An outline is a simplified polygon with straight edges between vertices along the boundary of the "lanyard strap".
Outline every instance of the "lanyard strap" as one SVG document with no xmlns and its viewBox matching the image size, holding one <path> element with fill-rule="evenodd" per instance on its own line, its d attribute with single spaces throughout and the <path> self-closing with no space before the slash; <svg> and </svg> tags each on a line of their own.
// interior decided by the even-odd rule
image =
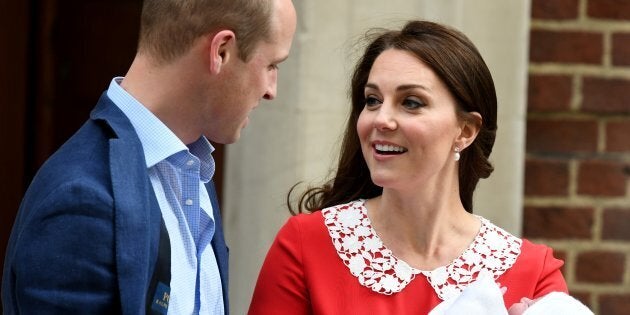
<svg viewBox="0 0 630 315">
<path fill-rule="evenodd" d="M 168 307 L 170 296 L 171 264 L 171 255 L 170 240 L 163 217 L 161 218 L 160 239 L 159 244 L 158 255 L 147 294 L 146 313 L 148 315 L 166 315 L 168 311 Z"/>
</svg>

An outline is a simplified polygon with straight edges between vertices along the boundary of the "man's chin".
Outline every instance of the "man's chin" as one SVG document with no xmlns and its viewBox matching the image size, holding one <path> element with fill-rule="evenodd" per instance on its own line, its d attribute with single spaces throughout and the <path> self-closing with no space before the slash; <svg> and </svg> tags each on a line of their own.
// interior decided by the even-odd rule
<svg viewBox="0 0 630 315">
<path fill-rule="evenodd" d="M 226 144 L 224 145 L 231 144 L 237 142 L 240 138 L 240 129 L 236 134 L 228 135 L 224 135 L 220 137 L 216 137 L 212 138 L 206 136 L 211 142 L 219 144 Z"/>
<path fill-rule="evenodd" d="M 228 143 L 225 144 L 227 144 L 234 143 L 238 141 L 241 137 L 242 128 L 238 130 L 237 129 L 236 133 L 231 136 Z"/>
<path fill-rule="evenodd" d="M 236 142 L 240 139 L 240 133 L 235 136 L 228 139 L 226 139 L 226 141 L 222 144 L 232 144 Z"/>
</svg>

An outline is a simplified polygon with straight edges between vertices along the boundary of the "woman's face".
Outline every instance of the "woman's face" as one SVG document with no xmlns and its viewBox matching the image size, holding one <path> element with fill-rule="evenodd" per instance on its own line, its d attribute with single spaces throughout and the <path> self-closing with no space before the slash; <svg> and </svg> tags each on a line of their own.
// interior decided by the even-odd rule
<svg viewBox="0 0 630 315">
<path fill-rule="evenodd" d="M 445 178 L 452 180 L 457 176 L 455 164 L 453 157 L 456 141 L 462 130 L 462 124 L 457 118 L 455 100 L 444 84 L 430 68 L 413 55 L 402 50 L 388 49 L 379 55 L 372 66 L 365 88 L 366 103 L 358 119 L 357 128 L 363 155 L 370 170 L 372 180 L 376 185 L 386 188 L 416 189 L 420 185 L 436 185 L 443 184 Z"/>
</svg>

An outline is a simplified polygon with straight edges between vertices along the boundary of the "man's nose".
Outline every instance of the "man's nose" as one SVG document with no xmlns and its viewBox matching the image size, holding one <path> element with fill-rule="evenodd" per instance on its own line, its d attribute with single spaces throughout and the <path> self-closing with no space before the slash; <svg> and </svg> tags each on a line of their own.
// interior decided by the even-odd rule
<svg viewBox="0 0 630 315">
<path fill-rule="evenodd" d="M 263 97 L 264 99 L 268 100 L 272 100 L 276 97 L 277 93 L 277 72 L 274 72 L 271 76 L 267 89 Z"/>
</svg>

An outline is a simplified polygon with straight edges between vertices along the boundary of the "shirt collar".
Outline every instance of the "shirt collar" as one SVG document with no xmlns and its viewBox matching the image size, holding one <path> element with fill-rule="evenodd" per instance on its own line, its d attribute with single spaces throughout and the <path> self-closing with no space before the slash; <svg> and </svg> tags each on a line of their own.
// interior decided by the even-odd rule
<svg viewBox="0 0 630 315">
<path fill-rule="evenodd" d="M 200 180 L 205 183 L 211 180 L 214 174 L 215 170 L 215 163 L 213 158 L 211 154 L 214 150 L 214 148 L 208 140 L 203 136 L 196 141 L 188 145 L 190 152 L 199 159 L 200 163 Z"/>
<path fill-rule="evenodd" d="M 188 150 L 200 159 L 201 167 L 200 171 L 201 179 L 205 182 L 209 181 L 212 177 L 214 172 L 214 161 L 211 155 L 214 149 L 207 139 L 202 136 L 188 147 L 161 121 L 150 111 L 131 95 L 120 86 L 124 77 L 115 77 L 110 83 L 107 95 L 123 112 L 127 116 L 135 130 L 142 144 L 146 162 L 147 168 L 151 167 L 170 156 L 179 152 Z"/>
</svg>

